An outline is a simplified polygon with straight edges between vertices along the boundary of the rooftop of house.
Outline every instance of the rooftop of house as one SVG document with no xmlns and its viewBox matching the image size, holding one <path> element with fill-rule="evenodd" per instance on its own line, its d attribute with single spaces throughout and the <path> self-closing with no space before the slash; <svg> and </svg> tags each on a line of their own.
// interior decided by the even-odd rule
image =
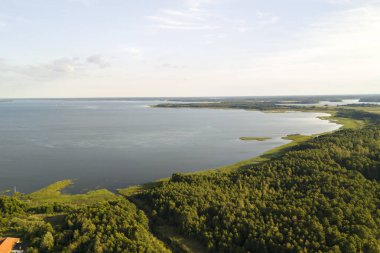
<svg viewBox="0 0 380 253">
<path fill-rule="evenodd" d="M 5 238 L 0 238 L 0 253 L 7 253 L 11 252 L 15 244 L 19 242 L 20 240 L 20 238 L 16 238 L 9 237 Z"/>
</svg>

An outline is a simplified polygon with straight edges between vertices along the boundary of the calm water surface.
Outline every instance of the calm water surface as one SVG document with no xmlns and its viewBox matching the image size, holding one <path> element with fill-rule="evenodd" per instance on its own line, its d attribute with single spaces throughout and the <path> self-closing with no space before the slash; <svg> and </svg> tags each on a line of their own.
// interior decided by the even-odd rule
<svg viewBox="0 0 380 253">
<path fill-rule="evenodd" d="M 17 100 L 0 103 L 0 190 L 11 189 L 16 186 L 19 191 L 29 192 L 61 179 L 75 179 L 77 184 L 69 191 L 76 192 L 103 187 L 114 189 L 170 176 L 174 172 L 189 172 L 229 164 L 258 155 L 274 147 L 288 142 L 280 138 L 289 134 L 315 134 L 337 129 L 338 125 L 315 118 L 325 114 L 296 112 L 284 113 L 267 113 L 239 110 L 183 109 L 152 108 L 148 106 L 158 103 L 153 101 L 104 101 Z M 274 138 L 263 142 L 238 140 L 242 136 L 261 136 Z"/>
</svg>

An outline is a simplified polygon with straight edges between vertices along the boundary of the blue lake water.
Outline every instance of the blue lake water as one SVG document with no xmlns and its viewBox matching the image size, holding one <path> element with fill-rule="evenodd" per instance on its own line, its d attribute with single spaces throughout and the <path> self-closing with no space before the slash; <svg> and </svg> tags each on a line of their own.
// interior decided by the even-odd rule
<svg viewBox="0 0 380 253">
<path fill-rule="evenodd" d="M 56 181 L 64 179 L 76 179 L 75 186 L 69 191 L 78 192 L 105 187 L 111 190 L 170 176 L 173 172 L 190 172 L 234 163 L 260 154 L 274 147 L 289 142 L 280 138 L 289 134 L 316 134 L 337 129 L 339 125 L 315 118 L 325 114 L 296 112 L 282 113 L 264 113 L 256 111 L 199 109 L 181 109 L 153 108 L 148 106 L 160 103 L 156 101 L 90 101 L 68 100 L 16 100 L 0 103 L 0 190 L 11 189 L 16 186 L 18 191 L 30 192 Z M 271 140 L 261 142 L 238 140 L 243 136 L 255 136 L 272 137 Z"/>
</svg>

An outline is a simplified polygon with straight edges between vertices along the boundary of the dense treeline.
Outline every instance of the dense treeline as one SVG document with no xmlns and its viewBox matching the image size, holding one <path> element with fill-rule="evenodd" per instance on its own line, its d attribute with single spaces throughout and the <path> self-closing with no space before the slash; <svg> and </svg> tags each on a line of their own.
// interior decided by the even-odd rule
<svg viewBox="0 0 380 253">
<path fill-rule="evenodd" d="M 149 231 L 148 220 L 144 213 L 129 201 L 122 199 L 114 201 L 104 202 L 98 204 L 76 208 L 67 205 L 57 204 L 48 204 L 37 207 L 31 207 L 16 198 L 2 196 L 0 199 L 0 224 L 1 228 L 10 228 L 17 234 L 21 235 L 23 240 L 27 245 L 27 252 L 37 253 L 40 252 L 56 252 L 69 253 L 73 252 L 84 253 L 142 252 L 168 252 L 164 245 L 154 237 Z M 45 220 L 32 220 L 33 214 L 54 214 L 51 216 L 46 216 Z"/>
<path fill-rule="evenodd" d="M 156 107 L 167 108 L 203 108 L 222 109 L 227 108 L 234 109 L 257 110 L 263 111 L 282 110 L 294 110 L 294 109 L 306 111 L 321 111 L 332 110 L 327 106 L 324 107 L 312 105 L 322 101 L 340 102 L 344 99 L 354 99 L 358 97 L 349 97 L 331 96 L 321 97 L 318 96 L 314 97 L 263 97 L 255 98 L 251 97 L 233 98 L 213 99 L 195 100 L 190 103 L 186 103 L 186 100 L 177 100 L 183 102 L 181 103 L 163 103 L 156 105 Z M 359 108 L 368 107 L 378 107 L 378 105 L 372 104 L 350 104 L 346 105 L 338 105 L 338 111 L 343 118 L 352 118 L 351 115 L 358 117 L 358 115 L 365 116 L 365 111 L 361 110 L 347 109 L 347 107 L 355 107 Z M 362 102 L 380 102 L 380 96 L 374 96 L 372 97 L 363 97 L 359 99 Z M 369 111 L 367 115 L 368 117 L 371 113 Z M 380 115 L 372 114 L 372 116 L 378 116 Z M 300 106 L 295 107 L 297 104 Z M 175 102 L 176 100 L 170 100 Z"/>
<path fill-rule="evenodd" d="M 149 232 L 148 219 L 142 211 L 136 209 L 135 205 L 125 200 L 113 201 L 95 206 L 91 206 L 80 209 L 75 212 L 68 215 L 65 221 L 65 228 L 66 234 L 60 237 L 57 245 L 61 245 L 62 252 L 95 252 L 93 253 L 107 252 L 168 252 L 163 244 L 153 237 Z M 70 231 L 68 235 L 66 231 Z"/>
<path fill-rule="evenodd" d="M 380 180 L 380 131 L 377 129 L 364 129 L 359 131 L 353 130 L 339 131 L 333 134 L 318 137 L 304 144 L 295 147 L 294 150 L 308 150 L 308 152 L 325 153 L 324 156 L 330 160 L 335 162 L 340 166 L 347 169 L 361 172 L 366 178 Z"/>
<path fill-rule="evenodd" d="M 357 107 L 361 108 L 366 107 L 374 108 L 378 108 L 379 106 L 378 104 L 362 103 L 358 104 L 354 104 L 340 105 L 342 107 Z"/>
<path fill-rule="evenodd" d="M 290 151 L 280 158 L 261 164 L 249 166 L 238 171 L 228 174 L 196 175 L 187 175 L 175 174 L 168 183 L 141 194 L 139 198 L 150 205 L 153 216 L 179 227 L 184 235 L 198 239 L 212 252 L 339 252 L 350 253 L 363 252 L 370 253 L 380 252 L 380 182 L 373 179 L 380 179 L 380 129 L 364 129 L 362 130 L 344 130 L 328 135 L 319 137 Z"/>
<path fill-rule="evenodd" d="M 294 107 L 290 105 L 279 105 L 280 102 L 274 102 L 258 101 L 260 102 L 252 101 L 223 101 L 219 102 L 213 102 L 207 103 L 209 102 L 199 103 L 171 103 L 159 104 L 155 107 L 172 108 L 211 108 L 215 109 L 222 108 L 241 109 L 250 110 L 265 110 L 288 109 L 294 109 Z"/>
<path fill-rule="evenodd" d="M 169 98 L 171 99 L 166 98 L 166 100 L 180 102 L 219 102 L 223 101 L 228 102 L 270 102 L 279 103 L 288 102 L 293 103 L 312 104 L 317 103 L 321 101 L 338 102 L 348 99 L 359 99 L 371 101 L 374 99 L 379 99 L 380 96 L 356 95 L 344 95 L 346 96 L 338 95 L 318 95 L 316 96 L 251 96 L 229 97 L 216 97 L 208 98 L 206 97 L 202 98 L 196 97 L 190 98 L 192 97 L 180 98 L 181 97 L 175 98 Z"/>
<path fill-rule="evenodd" d="M 372 96 L 367 96 L 360 98 L 360 102 L 380 102 L 380 95 L 376 95 Z"/>
<path fill-rule="evenodd" d="M 0 214 L 2 214 L 2 216 L 7 217 L 14 215 L 21 214 L 25 213 L 26 207 L 26 205 L 21 201 L 16 198 L 14 198 L 7 196 L 0 196 Z"/>
<path fill-rule="evenodd" d="M 26 211 L 26 205 L 21 201 L 16 198 L 11 197 L 7 196 L 0 196 L 0 234 L 9 227 L 11 226 L 11 224 L 10 220 L 12 217 L 24 215 Z"/>
<path fill-rule="evenodd" d="M 356 120 L 360 120 L 367 121 L 367 122 L 378 126 L 380 123 L 380 114 L 369 112 L 364 111 L 360 110 L 350 109 L 345 109 L 339 108 L 337 111 L 336 115 L 337 117 L 354 119 Z"/>
</svg>

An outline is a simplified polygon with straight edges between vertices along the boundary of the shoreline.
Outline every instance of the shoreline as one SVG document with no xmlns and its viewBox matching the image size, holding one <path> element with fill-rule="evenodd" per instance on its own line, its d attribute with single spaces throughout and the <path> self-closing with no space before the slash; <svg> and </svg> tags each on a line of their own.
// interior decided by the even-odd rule
<svg viewBox="0 0 380 253">
<path fill-rule="evenodd" d="M 264 162 L 281 155 L 292 147 L 318 136 L 329 134 L 342 129 L 357 129 L 364 126 L 365 122 L 349 118 L 344 118 L 336 117 L 336 112 L 332 111 L 326 112 L 327 111 L 293 110 L 296 112 L 311 112 L 328 114 L 328 116 L 321 116 L 316 118 L 340 125 L 340 127 L 334 130 L 317 134 L 309 135 L 292 134 L 281 138 L 283 139 L 292 141 L 291 142 L 278 146 L 266 151 L 260 155 L 228 165 L 192 172 L 179 173 L 185 175 L 203 175 L 211 173 L 226 173 L 231 172 L 243 166 L 254 163 Z M 137 194 L 141 193 L 142 191 L 150 189 L 170 180 L 170 176 L 169 178 L 164 178 L 138 185 L 130 186 L 125 188 L 117 189 L 118 193 L 126 197 L 130 197 Z M 250 109 L 228 108 L 209 108 L 205 107 L 199 108 L 188 107 L 191 109 L 227 109 L 246 110 L 250 111 Z M 280 111 L 253 110 L 251 111 L 260 111 L 264 113 L 279 113 Z M 173 107 L 173 109 L 184 109 L 187 107 Z M 158 108 L 163 108 L 161 107 L 152 106 Z"/>
<path fill-rule="evenodd" d="M 76 203 L 84 200 L 88 200 L 91 202 L 101 196 L 105 200 L 120 196 L 129 197 L 141 193 L 142 191 L 150 189 L 170 180 L 171 176 L 136 185 L 132 185 L 124 188 L 118 188 L 113 191 L 106 188 L 103 188 L 95 190 L 91 190 L 84 193 L 73 194 L 67 193 L 63 193 L 63 190 L 75 183 L 73 179 L 66 179 L 54 182 L 33 192 L 25 194 L 23 199 L 33 202 L 37 202 L 41 201 L 46 202 Z M 290 140 L 290 142 L 282 145 L 280 145 L 268 150 L 257 156 L 230 164 L 214 168 L 209 168 L 202 170 L 191 172 L 182 172 L 179 174 L 188 175 L 204 175 L 218 173 L 229 173 L 235 171 L 241 167 L 246 165 L 260 163 L 278 157 L 292 147 L 319 135 L 331 133 L 333 132 L 327 132 L 315 135 L 308 135 L 292 134 L 281 138 L 284 140 Z"/>
<path fill-rule="evenodd" d="M 309 112 L 329 114 L 328 116 L 321 116 L 315 117 L 321 120 L 326 120 L 341 126 L 334 130 L 317 134 L 308 135 L 292 134 L 282 137 L 285 140 L 290 140 L 290 142 L 275 147 L 266 151 L 259 155 L 244 160 L 214 168 L 208 168 L 197 171 L 189 172 L 182 172 L 179 174 L 190 175 L 202 175 L 212 173 L 228 173 L 234 171 L 243 166 L 255 163 L 264 162 L 279 156 L 292 147 L 320 135 L 332 133 L 341 129 L 350 128 L 359 128 L 364 125 L 353 119 L 343 118 L 336 117 L 335 112 L 329 111 L 330 112 L 315 110 L 294 110 L 294 112 Z M 50 189 L 52 185 L 56 185 L 58 183 L 70 181 L 71 183 L 55 190 L 58 194 L 39 195 L 38 199 L 56 199 L 58 197 L 63 197 L 67 202 L 71 199 L 83 199 L 96 197 L 96 195 L 103 195 L 107 197 L 107 199 L 112 196 L 110 193 L 117 195 L 128 196 L 132 196 L 146 190 L 157 186 L 165 182 L 170 180 L 171 176 L 140 184 L 128 186 L 124 188 L 118 188 L 111 190 L 104 188 L 88 191 L 82 194 L 68 194 L 60 192 L 74 183 L 69 179 L 58 181 L 32 192 L 25 194 L 26 197 L 33 196 L 37 192 L 43 192 L 47 189 Z M 226 109 L 237 110 L 260 111 L 264 113 L 280 113 L 289 112 L 289 110 L 278 110 L 274 111 L 231 108 L 226 108 Z M 223 109 L 225 108 L 196 108 L 188 107 L 191 109 Z M 181 110 L 186 108 L 177 108 Z"/>
</svg>

